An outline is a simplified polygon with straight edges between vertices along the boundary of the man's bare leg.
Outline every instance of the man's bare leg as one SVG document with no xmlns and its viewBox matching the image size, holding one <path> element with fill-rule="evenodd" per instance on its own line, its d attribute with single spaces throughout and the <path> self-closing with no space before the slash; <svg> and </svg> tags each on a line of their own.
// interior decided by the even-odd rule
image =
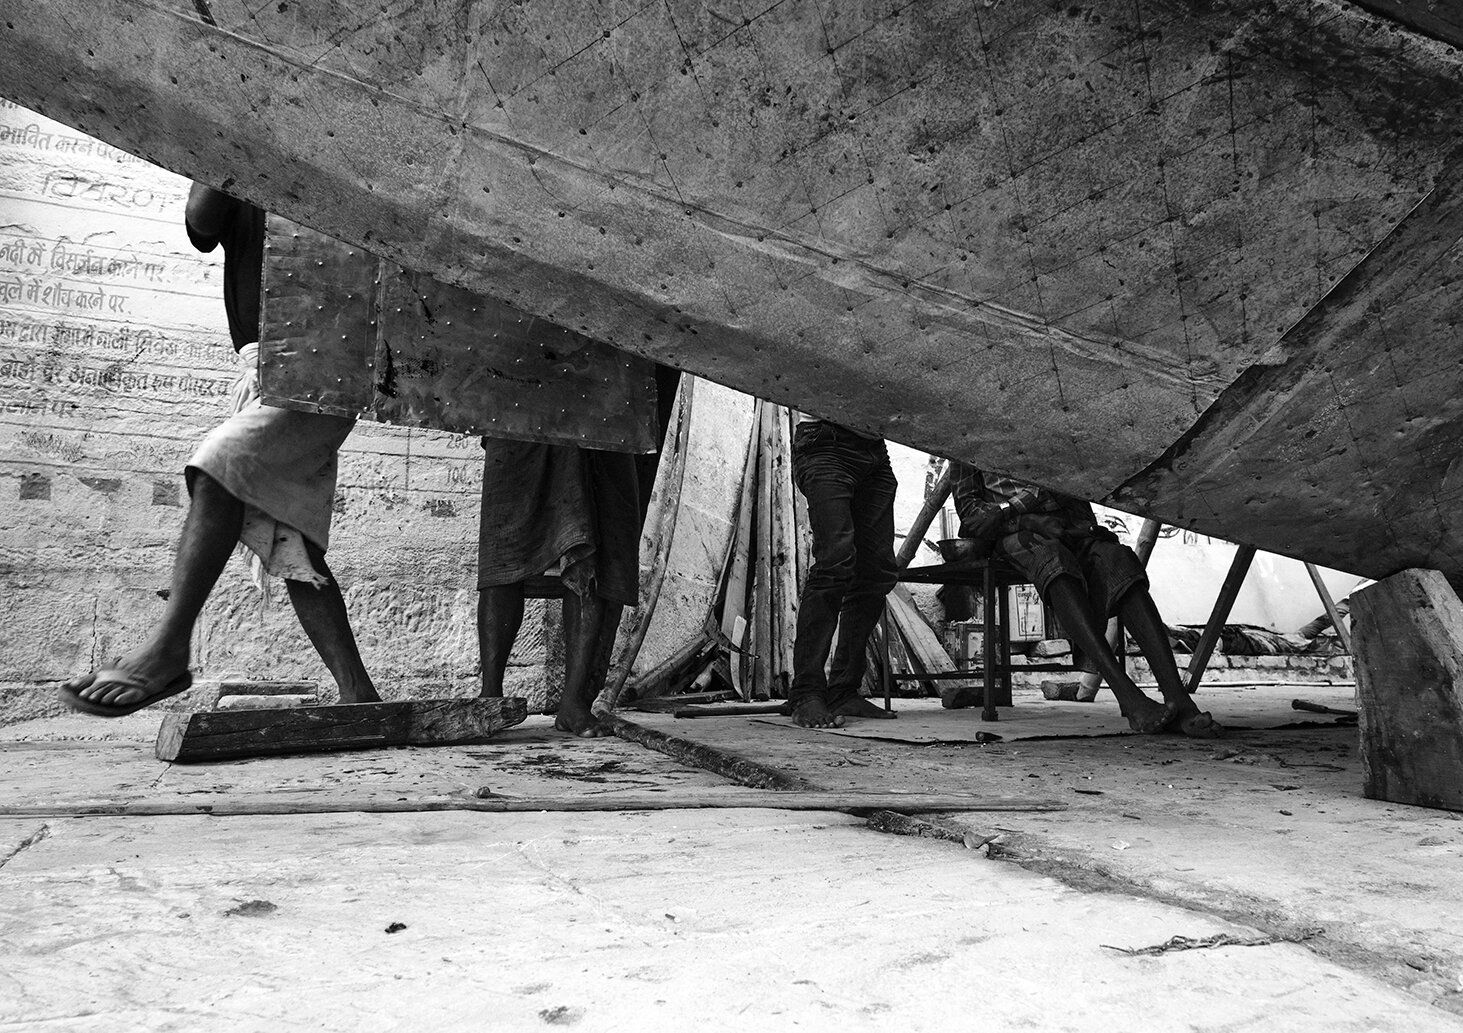
<svg viewBox="0 0 1463 1033">
<path fill-rule="evenodd" d="M 1176 710 L 1176 704 L 1168 702 L 1161 704 L 1144 695 L 1123 669 L 1107 642 L 1102 627 L 1103 622 L 1095 615 L 1080 582 L 1075 577 L 1060 574 L 1048 586 L 1047 593 L 1062 625 L 1077 648 L 1095 664 L 1117 698 L 1120 710 L 1133 730 L 1144 733 L 1158 733 L 1171 722 Z"/>
<path fill-rule="evenodd" d="M 1224 729 L 1209 713 L 1200 711 L 1179 674 L 1166 629 L 1149 592 L 1136 587 L 1125 594 L 1118 606 L 1124 622 L 1149 663 L 1164 699 L 1175 707 L 1174 723 L 1186 735 L 1196 738 L 1217 738 L 1224 735 Z"/>
<path fill-rule="evenodd" d="M 312 565 L 329 583 L 320 587 L 300 581 L 286 580 L 286 589 L 300 624 L 336 682 L 341 704 L 379 702 L 380 698 L 363 663 L 340 589 L 325 559 L 324 554 L 315 543 L 305 540 L 305 548 Z"/>
<path fill-rule="evenodd" d="M 597 691 L 595 674 L 596 660 L 601 651 L 601 636 L 607 605 L 604 600 L 591 591 L 582 596 L 572 591 L 566 591 L 563 608 L 566 643 L 566 664 L 565 683 L 555 722 L 555 728 L 580 737 L 589 738 L 610 735 L 610 731 L 592 712 L 591 708 Z"/>
<path fill-rule="evenodd" d="M 485 587 L 479 590 L 477 619 L 482 685 L 480 697 L 503 697 L 505 677 L 511 651 L 522 624 L 525 607 L 524 588 L 521 584 Z"/>
<path fill-rule="evenodd" d="M 623 604 L 602 600 L 602 614 L 595 655 L 590 674 L 590 682 L 587 690 L 592 707 L 604 691 L 611 664 L 619 626 L 625 608 Z"/>
<path fill-rule="evenodd" d="M 188 669 L 191 650 L 191 638 L 196 621 L 238 542 L 243 522 L 244 504 L 204 472 L 198 471 L 195 476 L 190 506 L 180 536 L 171 577 L 171 585 L 163 617 L 142 645 L 114 665 L 156 685 L 162 686 Z M 121 706 L 140 701 L 145 695 L 141 690 L 85 684 L 92 676 L 72 682 L 78 696 L 93 703 Z"/>
</svg>

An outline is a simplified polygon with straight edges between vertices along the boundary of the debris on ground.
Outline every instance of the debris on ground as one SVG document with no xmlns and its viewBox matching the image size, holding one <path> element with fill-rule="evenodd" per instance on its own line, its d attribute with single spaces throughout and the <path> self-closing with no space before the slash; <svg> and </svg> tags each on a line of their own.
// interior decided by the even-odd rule
<svg viewBox="0 0 1463 1033">
<path fill-rule="evenodd" d="M 270 901 L 259 899 L 241 903 L 223 912 L 224 916 L 256 917 L 266 915 L 278 910 L 278 906 Z"/>
<path fill-rule="evenodd" d="M 1307 930 L 1298 934 L 1281 936 L 1240 937 L 1225 933 L 1199 938 L 1176 935 L 1163 943 L 1139 948 L 1128 948 L 1105 944 L 1100 946 L 1131 956 L 1158 955 L 1171 952 L 1229 946 L 1262 946 L 1280 943 L 1297 943 L 1313 938 L 1321 930 Z"/>
</svg>

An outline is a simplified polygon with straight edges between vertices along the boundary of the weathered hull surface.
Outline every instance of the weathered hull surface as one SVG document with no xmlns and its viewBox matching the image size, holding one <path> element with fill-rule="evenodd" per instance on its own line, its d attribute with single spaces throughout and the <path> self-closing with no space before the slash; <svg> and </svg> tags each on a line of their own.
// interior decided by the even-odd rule
<svg viewBox="0 0 1463 1033">
<path fill-rule="evenodd" d="M 1461 358 L 1455 357 L 1463 231 L 1456 151 L 1463 137 L 1463 60 L 1447 45 L 1339 0 L 1083 0 L 1060 3 L 947 0 L 758 3 L 352 0 L 261 5 L 232 0 L 0 0 L 0 93 L 175 170 L 224 187 L 296 220 L 589 335 L 780 402 L 1225 537 L 1375 576 L 1423 565 L 1463 578 L 1463 528 L 1458 528 Z"/>
</svg>

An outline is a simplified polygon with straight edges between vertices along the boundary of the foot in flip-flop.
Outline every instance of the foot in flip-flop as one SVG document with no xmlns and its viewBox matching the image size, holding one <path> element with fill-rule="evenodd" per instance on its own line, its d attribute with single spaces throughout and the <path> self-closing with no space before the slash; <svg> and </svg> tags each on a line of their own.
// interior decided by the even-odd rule
<svg viewBox="0 0 1463 1033">
<path fill-rule="evenodd" d="M 118 717 L 130 714 L 187 690 L 192 684 L 192 673 L 185 670 L 168 681 L 160 683 L 121 668 L 109 668 L 63 683 L 57 691 L 63 703 L 75 710 L 102 717 Z"/>
</svg>

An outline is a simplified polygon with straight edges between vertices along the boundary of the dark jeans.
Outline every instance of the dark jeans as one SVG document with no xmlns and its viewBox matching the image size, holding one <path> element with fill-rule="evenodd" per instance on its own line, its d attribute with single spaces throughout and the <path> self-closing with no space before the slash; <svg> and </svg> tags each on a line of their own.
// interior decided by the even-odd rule
<svg viewBox="0 0 1463 1033">
<path fill-rule="evenodd" d="M 893 547 L 895 494 L 897 486 L 882 439 L 864 439 L 829 423 L 806 423 L 799 426 L 793 440 L 793 480 L 806 499 L 812 538 L 812 566 L 801 595 L 793 653 L 792 700 L 818 694 L 832 700 L 858 691 L 866 667 L 866 643 L 881 614 L 887 594 L 896 582 L 897 568 Z M 826 678 L 824 671 L 835 632 L 840 627 L 838 646 Z"/>
</svg>

